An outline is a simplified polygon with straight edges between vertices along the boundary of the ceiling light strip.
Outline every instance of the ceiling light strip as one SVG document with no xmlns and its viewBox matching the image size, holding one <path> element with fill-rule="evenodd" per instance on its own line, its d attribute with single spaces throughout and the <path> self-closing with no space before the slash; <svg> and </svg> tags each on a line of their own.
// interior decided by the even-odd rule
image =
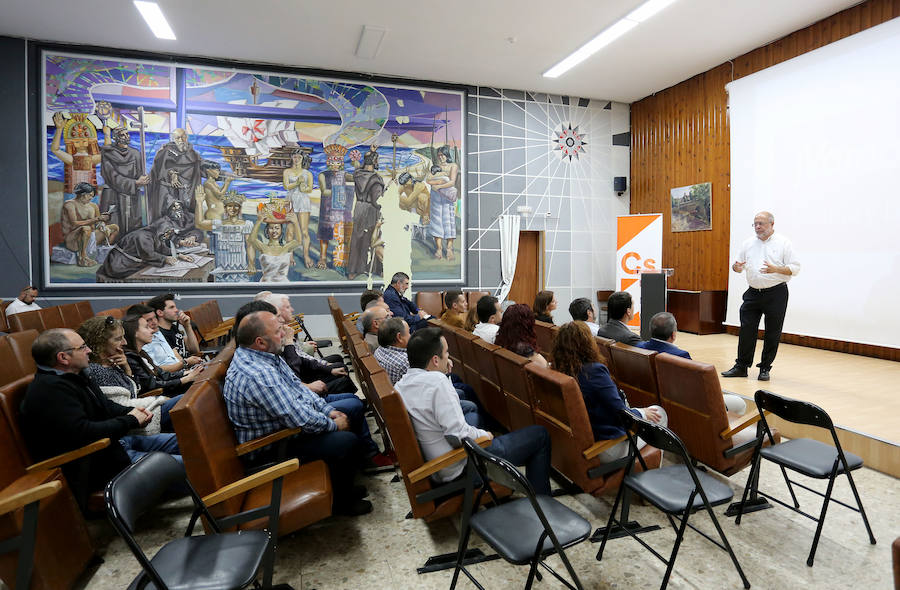
<svg viewBox="0 0 900 590">
<path fill-rule="evenodd" d="M 133 3 L 140 13 L 151 30 L 157 38 L 171 40 L 175 40 L 176 38 L 159 5 L 155 2 L 139 0 L 134 0 Z"/>
</svg>

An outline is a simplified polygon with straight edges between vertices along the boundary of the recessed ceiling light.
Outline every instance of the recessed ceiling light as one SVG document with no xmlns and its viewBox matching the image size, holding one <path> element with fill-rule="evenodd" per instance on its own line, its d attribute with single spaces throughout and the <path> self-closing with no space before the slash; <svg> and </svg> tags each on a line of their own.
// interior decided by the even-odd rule
<svg viewBox="0 0 900 590">
<path fill-rule="evenodd" d="M 558 77 L 577 65 L 607 45 L 611 43 L 638 25 L 664 9 L 676 0 L 648 0 L 636 9 L 607 28 L 567 57 L 543 73 L 543 77 L 552 78 Z"/>
<path fill-rule="evenodd" d="M 175 40 L 176 38 L 174 33 L 162 12 L 158 4 L 155 2 L 139 0 L 134 0 L 133 3 L 139 11 L 147 24 L 156 37 L 162 39 Z"/>
<path fill-rule="evenodd" d="M 364 59 L 373 59 L 378 55 L 383 40 L 387 32 L 386 27 L 368 25 L 364 25 L 360 36 L 355 54 L 358 57 Z"/>
</svg>

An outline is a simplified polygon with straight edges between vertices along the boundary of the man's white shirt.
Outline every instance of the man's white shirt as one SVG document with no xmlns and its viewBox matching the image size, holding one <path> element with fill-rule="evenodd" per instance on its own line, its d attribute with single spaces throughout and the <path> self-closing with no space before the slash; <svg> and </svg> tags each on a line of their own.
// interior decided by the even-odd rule
<svg viewBox="0 0 900 590">
<path fill-rule="evenodd" d="M 801 265 L 794 251 L 790 240 L 778 233 L 774 233 L 766 240 L 761 240 L 755 236 L 744 241 L 738 256 L 738 261 L 746 262 L 744 269 L 745 276 L 750 287 L 761 289 L 769 288 L 788 281 L 800 272 Z M 786 266 L 791 270 L 791 276 L 778 273 L 761 273 L 765 261 L 771 265 Z"/>
<path fill-rule="evenodd" d="M 485 341 L 493 344 L 497 333 L 499 329 L 499 324 L 483 323 L 478 323 L 473 330 L 474 335 Z"/>
</svg>

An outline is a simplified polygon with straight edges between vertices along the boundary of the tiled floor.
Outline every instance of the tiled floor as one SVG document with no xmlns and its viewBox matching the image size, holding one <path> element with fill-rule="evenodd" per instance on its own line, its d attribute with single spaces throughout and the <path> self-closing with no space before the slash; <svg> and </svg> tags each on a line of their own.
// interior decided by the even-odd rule
<svg viewBox="0 0 900 590">
<path fill-rule="evenodd" d="M 780 507 L 748 515 L 740 527 L 722 516 L 724 506 L 715 510 L 753 588 L 889 588 L 891 583 L 890 543 L 900 534 L 900 481 L 865 468 L 856 472 L 856 480 L 879 544 L 870 546 L 859 515 L 833 504 L 827 517 L 814 568 L 805 565 L 815 523 Z M 390 483 L 391 473 L 364 478 L 374 505 L 373 513 L 359 518 L 333 517 L 280 541 L 274 581 L 292 584 L 295 589 L 355 589 L 449 588 L 452 571 L 416 575 L 416 569 L 430 555 L 456 550 L 458 518 L 431 524 L 404 518 L 410 507 L 402 483 Z M 665 567 L 631 539 L 620 539 L 609 542 L 602 563 L 594 560 L 598 546 L 585 542 L 567 552 L 585 588 L 657 588 Z M 669 588 L 741 588 L 741 582 L 727 555 L 688 529 Z M 136 561 L 106 521 L 93 521 L 90 526 L 105 561 L 86 583 L 88 589 L 124 589 L 139 569 Z M 140 537 L 151 552 L 166 540 L 182 534 L 189 515 L 188 503 L 183 500 L 167 504 L 154 514 Z M 470 569 L 486 588 L 511 588 L 524 586 L 527 569 L 493 560 Z M 660 524 L 664 530 L 646 534 L 644 538 L 668 556 L 674 536 L 664 517 L 649 506 L 634 506 L 631 515 L 643 524 Z M 613 498 L 579 495 L 562 497 L 562 501 L 599 527 L 606 522 Z M 764 464 L 760 488 L 782 493 L 786 491 L 776 468 Z M 691 521 L 709 534 L 716 533 L 705 514 L 696 514 Z M 817 513 L 820 503 L 806 491 L 799 498 L 808 510 Z M 836 484 L 836 498 L 853 502 L 845 479 Z M 553 577 L 547 575 L 534 588 L 563 588 Z M 729 481 L 739 496 L 747 472 L 732 477 Z M 549 561 L 559 571 L 564 571 L 557 557 Z M 459 588 L 475 587 L 462 576 Z M 476 536 L 473 543 L 490 551 Z"/>
</svg>

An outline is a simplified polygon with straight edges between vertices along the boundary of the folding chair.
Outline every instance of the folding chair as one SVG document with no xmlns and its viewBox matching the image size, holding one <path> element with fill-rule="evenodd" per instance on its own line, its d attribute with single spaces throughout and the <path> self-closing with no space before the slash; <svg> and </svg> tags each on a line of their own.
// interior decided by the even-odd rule
<svg viewBox="0 0 900 590">
<path fill-rule="evenodd" d="M 0 554 L 18 552 L 15 584 L 13 588 L 26 589 L 31 587 L 31 576 L 34 565 L 34 554 L 37 543 L 37 529 L 40 501 L 62 490 L 62 482 L 57 480 L 39 485 L 16 492 L 7 493 L 8 487 L 0 497 L 0 516 L 11 514 L 18 510 L 23 508 L 22 524 L 18 535 L 0 541 Z"/>
<path fill-rule="evenodd" d="M 720 548 L 728 553 L 746 588 L 750 585 L 711 507 L 729 502 L 734 495 L 730 486 L 693 467 L 691 458 L 680 439 L 670 430 L 662 426 L 643 420 L 624 410 L 621 417 L 629 437 L 630 447 L 630 457 L 623 482 L 619 489 L 597 557 L 600 561 L 613 524 L 618 506 L 627 488 L 640 495 L 665 514 L 676 534 L 674 546 L 668 560 L 630 530 L 625 531 L 667 566 L 660 589 L 666 589 L 686 528 L 689 527 Z M 634 460 L 637 456 L 644 463 L 638 451 L 637 437 L 652 446 L 680 457 L 683 463 L 645 471 L 632 475 Z M 722 542 L 722 544 L 688 523 L 690 513 L 705 508 Z"/>
<path fill-rule="evenodd" d="M 283 475 L 298 468 L 298 461 L 293 459 L 247 477 L 202 499 L 188 482 L 183 466 L 170 455 L 156 452 L 148 454 L 124 470 L 109 483 L 106 489 L 107 513 L 112 523 L 141 565 L 143 570 L 128 588 L 143 588 L 150 585 L 158 590 L 180 588 L 202 588 L 206 590 L 236 590 L 251 586 L 260 570 L 264 570 L 262 588 L 271 589 Z M 138 518 L 154 506 L 171 486 L 180 483 L 187 484 L 195 506 L 185 536 L 166 543 L 152 558 L 148 558 L 134 538 L 135 525 Z M 271 504 L 217 520 L 207 510 L 207 504 L 215 504 L 249 488 L 271 482 Z M 268 517 L 267 530 L 253 530 L 221 534 L 221 529 L 262 517 Z M 216 534 L 192 536 L 193 529 L 200 515 L 204 517 Z M 278 585 L 283 590 L 290 590 L 289 585 Z"/>
<path fill-rule="evenodd" d="M 750 475 L 744 489 L 735 524 L 740 524 L 744 506 L 748 493 L 757 493 L 816 522 L 817 527 L 807 562 L 812 567 L 829 502 L 834 502 L 860 513 L 872 545 L 876 543 L 854 481 L 850 472 L 863 466 L 863 461 L 858 455 L 843 451 L 830 416 L 821 408 L 810 403 L 783 397 L 766 390 L 757 390 L 754 396 L 762 427 L 754 452 Z M 834 446 L 809 438 L 797 438 L 776 444 L 764 413 L 766 410 L 789 422 L 819 427 L 830 431 Z M 791 506 L 756 489 L 762 457 L 779 465 L 793 502 Z M 792 484 L 807 490 L 824 498 L 820 515 L 816 518 L 802 511 L 793 489 Z M 858 508 L 851 506 L 831 497 L 834 483 L 839 474 L 846 474 Z M 827 492 L 823 494 L 789 478 L 786 468 L 814 479 L 828 479 Z M 771 441 L 771 446 L 762 448 L 765 436 Z"/>
<path fill-rule="evenodd" d="M 467 485 L 465 489 L 464 509 L 456 567 L 450 589 L 455 589 L 460 570 L 480 589 L 484 590 L 463 564 L 471 531 L 475 531 L 505 560 L 516 565 L 530 564 L 525 590 L 531 589 L 536 576 L 541 577 L 537 570 L 538 563 L 570 589 L 583 588 L 571 564 L 563 550 L 585 540 L 591 535 L 591 523 L 552 497 L 536 494 L 526 478 L 510 463 L 485 451 L 469 437 L 461 442 L 469 458 L 466 469 Z M 499 505 L 490 486 L 492 481 L 527 496 Z M 559 555 L 575 585 L 570 584 L 542 560 L 555 553 Z M 479 505 L 486 490 L 492 497 L 496 505 L 476 513 L 473 507 Z M 480 487 L 478 494 L 474 496 L 476 486 Z"/>
</svg>

